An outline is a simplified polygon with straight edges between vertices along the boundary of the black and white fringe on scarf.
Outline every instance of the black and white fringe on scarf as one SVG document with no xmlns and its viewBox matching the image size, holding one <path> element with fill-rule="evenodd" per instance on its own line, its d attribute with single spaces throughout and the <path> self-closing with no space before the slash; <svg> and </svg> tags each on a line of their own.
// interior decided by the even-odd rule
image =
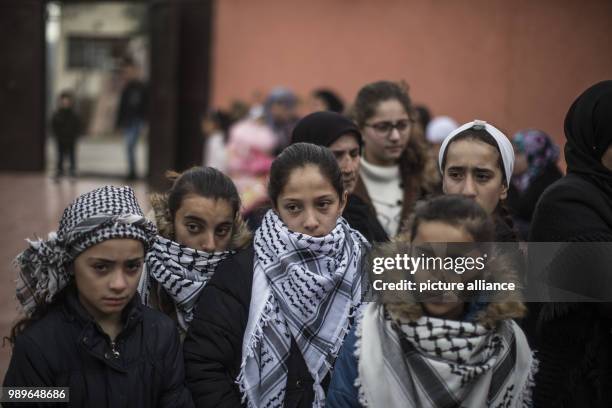
<svg viewBox="0 0 612 408">
<path fill-rule="evenodd" d="M 157 235 L 151 250 L 146 257 L 145 264 L 146 268 L 140 281 L 138 290 L 144 303 L 150 305 L 151 278 L 158 282 L 173 300 L 176 308 L 178 322 L 181 328 L 186 332 L 193 317 L 193 311 L 199 295 L 205 286 L 212 277 L 219 263 L 235 251 L 225 251 L 211 253 L 190 248 Z"/>
<path fill-rule="evenodd" d="M 360 405 L 375 407 L 506 407 L 510 408 L 531 406 L 531 394 L 537 363 L 522 331 L 513 320 L 499 321 L 495 329 L 489 329 L 477 323 L 448 320 L 426 317 L 407 323 L 401 323 L 391 320 L 381 304 L 371 303 L 363 311 L 363 316 L 356 331 L 357 337 L 355 354 L 358 360 L 358 377 L 354 385 L 359 389 Z"/>
<path fill-rule="evenodd" d="M 360 233 L 352 229 L 343 218 L 339 218 L 335 228 L 325 237 L 314 237 L 290 231 L 271 209 L 264 218 L 261 226 L 256 232 L 254 242 L 255 252 L 253 286 L 248 322 L 243 341 L 241 372 L 237 380 L 242 394 L 249 407 L 282 407 L 285 396 L 288 369 L 286 364 L 289 354 L 293 337 L 314 380 L 315 401 L 313 406 L 320 407 L 324 405 L 325 397 L 321 382 L 330 371 L 349 325 L 349 321 L 361 302 L 361 277 L 363 256 L 368 244 Z"/>
</svg>

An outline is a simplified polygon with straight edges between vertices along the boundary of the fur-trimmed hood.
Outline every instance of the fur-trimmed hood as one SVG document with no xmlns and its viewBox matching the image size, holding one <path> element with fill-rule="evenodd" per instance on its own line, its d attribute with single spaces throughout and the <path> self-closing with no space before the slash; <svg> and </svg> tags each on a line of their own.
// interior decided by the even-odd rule
<svg viewBox="0 0 612 408">
<path fill-rule="evenodd" d="M 152 213 L 147 214 L 148 218 L 152 219 L 156 224 L 160 235 L 168 239 L 175 240 L 174 228 L 168 207 L 168 199 L 166 194 L 153 194 L 149 197 L 152 208 Z M 244 248 L 250 244 L 252 240 L 252 233 L 239 212 L 234 221 L 233 233 L 230 245 L 228 249 L 233 250 L 239 250 Z"/>
<path fill-rule="evenodd" d="M 493 327 L 502 320 L 520 318 L 524 316 L 527 310 L 522 301 L 522 297 L 520 292 L 521 286 L 518 273 L 514 268 L 509 256 L 501 253 L 493 247 L 491 252 L 487 252 L 488 256 L 485 269 L 476 279 L 484 279 L 488 282 L 501 282 L 514 283 L 517 290 L 490 294 L 491 298 L 476 315 L 476 321 L 488 327 Z M 378 292 L 377 301 L 381 302 L 393 317 L 401 321 L 414 321 L 421 317 L 424 313 L 421 305 L 411 291 L 389 291 Z M 385 282 L 398 282 L 410 275 L 406 271 L 394 270 L 385 270 L 382 275 L 373 274 L 373 260 L 378 257 L 393 258 L 398 254 L 406 253 L 410 245 L 410 241 L 405 233 L 392 242 L 377 245 L 371 252 L 368 259 L 368 270 L 370 281 L 383 278 Z"/>
</svg>

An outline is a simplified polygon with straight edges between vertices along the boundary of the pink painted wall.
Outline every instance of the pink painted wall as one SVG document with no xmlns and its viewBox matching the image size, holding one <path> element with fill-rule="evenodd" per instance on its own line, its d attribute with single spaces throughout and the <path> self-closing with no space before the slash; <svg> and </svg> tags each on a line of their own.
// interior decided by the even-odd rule
<svg viewBox="0 0 612 408">
<path fill-rule="evenodd" d="M 234 98 L 250 100 L 255 90 L 266 91 L 276 85 L 289 86 L 303 96 L 318 86 L 332 86 L 349 103 L 363 84 L 380 79 L 407 80 L 414 101 L 428 105 L 434 114 L 447 114 L 462 122 L 478 118 L 493 122 L 510 133 L 526 127 L 539 127 L 563 142 L 563 118 L 573 99 L 583 90 L 596 81 L 612 78 L 612 1 L 606 0 L 427 0 L 310 0 L 306 1 L 260 0 L 217 0 L 214 33 L 213 100 L 217 106 L 225 106 Z"/>
</svg>

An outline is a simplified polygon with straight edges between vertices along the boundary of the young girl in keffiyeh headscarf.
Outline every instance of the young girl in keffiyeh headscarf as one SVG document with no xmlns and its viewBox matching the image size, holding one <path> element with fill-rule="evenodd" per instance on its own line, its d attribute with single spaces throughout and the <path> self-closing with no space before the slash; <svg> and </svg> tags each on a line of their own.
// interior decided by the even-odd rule
<svg viewBox="0 0 612 408">
<path fill-rule="evenodd" d="M 337 360 L 327 399 L 327 407 L 499 407 L 521 407 L 530 405 L 534 373 L 537 365 L 523 332 L 512 319 L 522 316 L 526 310 L 515 293 L 479 293 L 467 295 L 456 291 L 423 293 L 386 291 L 380 293 L 378 300 L 367 305 L 356 329 L 350 333 Z M 446 248 L 446 252 L 435 252 L 439 258 L 448 256 L 451 248 L 463 245 L 489 255 L 484 270 L 457 275 L 453 269 L 444 281 L 459 280 L 466 284 L 480 278 L 500 282 L 517 282 L 515 273 L 501 257 L 493 258 L 489 243 L 495 233 L 491 219 L 479 205 L 465 197 L 449 195 L 418 203 L 410 223 L 410 234 L 376 249 L 372 257 L 394 257 L 403 250 L 427 248 Z M 412 277 L 418 283 L 433 278 L 440 279 L 439 272 L 418 269 Z M 390 269 L 384 274 L 395 273 Z"/>
<path fill-rule="evenodd" d="M 341 216 L 346 200 L 341 174 L 335 156 L 327 148 L 298 142 L 284 150 L 272 165 L 268 190 L 273 207 L 265 216 L 255 235 L 253 247 L 239 253 L 222 265 L 202 293 L 194 318 L 184 344 L 188 374 L 187 383 L 197 403 L 203 406 L 239 406 L 243 403 L 250 407 L 272 407 L 283 406 L 319 407 L 324 405 L 325 393 L 335 358 L 361 300 L 361 282 L 362 262 L 368 245 L 362 235 L 351 228 Z"/>
<path fill-rule="evenodd" d="M 186 332 L 193 315 L 193 310 L 201 291 L 213 275 L 219 263 L 237 250 L 244 247 L 250 243 L 251 235 L 239 212 L 241 203 L 238 193 L 231 179 L 215 168 L 209 167 L 194 167 L 181 174 L 170 172 L 169 179 L 173 181 L 172 188 L 165 194 L 152 196 L 151 200 L 155 215 L 155 219 L 160 232 L 146 258 L 146 272 L 140 282 L 139 291 L 146 305 L 159 309 L 177 320 L 182 332 Z"/>
<path fill-rule="evenodd" d="M 183 358 L 178 333 L 172 320 L 160 313 L 143 306 L 136 291 L 146 251 L 150 249 L 157 232 L 155 225 L 144 217 L 131 188 L 106 186 L 80 196 L 65 209 L 56 233 L 51 233 L 47 240 L 32 240 L 16 261 L 20 271 L 17 283 L 17 297 L 23 307 L 25 317 L 14 326 L 11 337 L 14 347 L 11 362 L 4 381 L 4 387 L 69 387 L 69 402 L 75 406 L 121 406 L 128 404 L 133 407 L 168 406 L 194 406 L 184 384 Z"/>
</svg>

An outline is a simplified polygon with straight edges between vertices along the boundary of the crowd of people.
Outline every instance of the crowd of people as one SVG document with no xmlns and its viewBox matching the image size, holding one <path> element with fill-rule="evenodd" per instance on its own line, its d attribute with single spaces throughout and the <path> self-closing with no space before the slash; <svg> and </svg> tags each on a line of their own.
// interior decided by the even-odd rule
<svg viewBox="0 0 612 408">
<path fill-rule="evenodd" d="M 65 209 L 57 230 L 45 239 L 31 240 L 17 259 L 19 275 L 16 291 L 24 314 L 11 330 L 12 356 L 3 387 L 69 387 L 72 406 L 196 407 L 608 407 L 612 405 L 612 315 L 606 303 L 524 303 L 519 292 L 493 299 L 480 292 L 468 300 L 451 291 L 430 298 L 381 294 L 364 298 L 372 271 L 369 263 L 372 252 L 393 256 L 398 244 L 421 247 L 434 243 L 510 243 L 520 255 L 520 241 L 565 242 L 612 242 L 612 81 L 598 82 L 579 95 L 565 117 L 567 175 L 556 166 L 560 150 L 542 130 L 526 129 L 510 138 L 484 118 L 460 125 L 448 117 L 434 117 L 414 105 L 405 84 L 382 80 L 363 86 L 349 109 L 329 90 L 314 91 L 315 111 L 298 120 L 295 95 L 283 88 L 273 90 L 263 105 L 237 121 L 221 111 L 204 115 L 202 127 L 207 135 L 206 164 L 180 173 L 168 172 L 171 190 L 150 196 L 151 214 L 144 214 L 130 187 L 105 186 L 82 195 Z M 245 208 L 232 174 L 267 175 L 266 197 Z M 490 263 L 507 281 L 523 283 L 521 263 L 500 258 Z M 462 281 L 479 279 L 479 274 L 464 274 Z"/>
</svg>

